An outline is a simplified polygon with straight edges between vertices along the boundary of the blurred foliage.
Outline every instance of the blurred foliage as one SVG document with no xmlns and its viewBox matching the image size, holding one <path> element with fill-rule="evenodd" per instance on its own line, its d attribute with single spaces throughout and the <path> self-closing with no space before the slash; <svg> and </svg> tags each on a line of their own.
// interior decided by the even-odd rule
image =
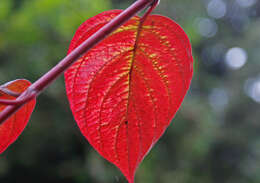
<svg viewBox="0 0 260 183">
<path fill-rule="evenodd" d="M 260 1 L 254 0 L 162 0 L 155 12 L 171 17 L 181 25 L 190 37 L 193 47 L 195 73 L 190 91 L 171 125 L 162 138 L 145 159 L 138 170 L 136 178 L 137 183 L 220 183 L 260 183 L 260 121 L 260 60 Z M 71 114 L 65 93 L 63 78 L 59 78 L 56 82 L 49 87 L 38 99 L 37 107 L 26 129 L 21 136 L 0 158 L 0 183 L 33 182 L 64 183 L 68 182 L 83 183 L 99 183 L 126 182 L 120 172 L 112 165 L 98 155 L 81 135 Z M 78 26 L 86 19 L 103 11 L 115 8 L 125 8 L 134 1 L 121 0 L 0 0 L 0 82 L 3 83 L 18 78 L 25 78 L 34 81 L 47 71 L 66 55 L 69 42 Z"/>
</svg>

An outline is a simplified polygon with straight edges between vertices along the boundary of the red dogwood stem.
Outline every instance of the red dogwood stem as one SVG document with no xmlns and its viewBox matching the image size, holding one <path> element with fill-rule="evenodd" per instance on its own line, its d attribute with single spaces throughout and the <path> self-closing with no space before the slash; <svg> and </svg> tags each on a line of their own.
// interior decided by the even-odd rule
<svg viewBox="0 0 260 183">
<path fill-rule="evenodd" d="M 29 95 L 22 97 L 24 98 L 14 100 L 0 99 L 0 104 L 7 105 L 19 105 L 24 104 L 35 98 L 37 95 L 35 92 L 29 92 L 31 93 L 26 93 Z"/>
<path fill-rule="evenodd" d="M 0 87 L 0 94 L 2 92 L 14 97 L 17 97 L 21 95 L 21 93 L 17 93 L 10 90 L 6 88 L 2 87 Z M 0 104 L 2 104 L 1 101 Z"/>
<path fill-rule="evenodd" d="M 155 3 L 157 4 L 159 0 L 137 0 L 137 1 L 115 18 L 107 24 L 85 41 L 78 47 L 72 52 L 63 59 L 54 67 L 35 82 L 23 93 L 17 98 L 17 105 L 11 105 L 6 107 L 0 114 L 0 124 L 6 120 L 28 101 L 27 98 L 33 95 L 37 96 L 48 86 L 55 80 L 67 69 L 71 66 L 71 64 L 81 57 L 81 55 L 89 50 L 108 35 L 121 25 L 128 20 L 138 12 L 150 5 Z M 18 103 L 23 100 L 25 103 Z"/>
</svg>

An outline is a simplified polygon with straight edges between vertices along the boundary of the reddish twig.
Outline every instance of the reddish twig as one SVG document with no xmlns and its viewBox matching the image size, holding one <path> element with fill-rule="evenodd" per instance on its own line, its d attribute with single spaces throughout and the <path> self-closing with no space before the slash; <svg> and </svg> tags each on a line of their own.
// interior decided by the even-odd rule
<svg viewBox="0 0 260 183">
<path fill-rule="evenodd" d="M 32 97 L 30 93 L 32 93 L 36 96 L 38 95 L 48 86 L 55 80 L 78 59 L 85 53 L 111 33 L 117 28 L 132 17 L 138 12 L 150 5 L 154 8 L 154 4 L 158 4 L 158 0 L 138 0 L 111 21 L 104 26 L 90 37 L 86 40 L 79 46 L 75 49 L 48 72 L 31 85 L 28 89 L 19 96 L 16 101 L 18 101 L 16 105 L 7 106 L 0 114 L 0 124 L 6 120 L 28 101 L 29 101 L 28 97 Z M 24 101 L 24 103 L 20 103 L 20 101 Z"/>
<path fill-rule="evenodd" d="M 19 105 L 24 104 L 35 98 L 37 94 L 35 92 L 31 92 L 26 94 L 28 95 L 26 96 L 22 99 L 10 100 L 4 99 L 0 99 L 0 104 L 7 105 Z"/>
<path fill-rule="evenodd" d="M 0 92 L 1 92 L 14 97 L 18 97 L 21 93 L 14 92 L 6 88 L 2 87 L 0 87 Z"/>
<path fill-rule="evenodd" d="M 145 11 L 145 13 L 142 17 L 141 22 L 143 22 L 146 18 L 146 17 L 150 15 L 151 13 L 156 7 L 160 2 L 160 0 L 154 0 L 151 4 L 149 9 L 148 9 L 146 13 Z"/>
</svg>

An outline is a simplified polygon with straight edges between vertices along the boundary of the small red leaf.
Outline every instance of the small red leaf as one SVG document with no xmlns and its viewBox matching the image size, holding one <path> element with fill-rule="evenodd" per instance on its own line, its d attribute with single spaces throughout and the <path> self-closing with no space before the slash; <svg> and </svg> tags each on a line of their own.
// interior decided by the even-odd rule
<svg viewBox="0 0 260 183">
<path fill-rule="evenodd" d="M 135 16 L 111 34 L 91 50 L 86 53 L 69 68 L 65 74 L 66 89 L 71 108 L 76 121 L 81 131 L 95 149 L 105 158 L 117 166 L 123 173 L 130 183 L 134 182 L 134 177 L 136 169 L 145 156 L 156 142 L 162 135 L 177 111 L 189 87 L 191 81 L 193 70 L 193 61 L 191 51 L 191 46 L 188 38 L 180 26 L 168 18 L 157 15 L 150 15 L 141 26 L 139 17 Z M 121 10 L 112 10 L 100 14 L 88 20 L 81 25 L 77 31 L 72 41 L 69 49 L 69 53 L 99 29 L 121 12 Z"/>
<path fill-rule="evenodd" d="M 15 141 L 24 129 L 29 120 L 30 117 L 35 105 L 36 101 L 35 99 L 29 102 L 20 109 L 13 115 L 10 118 L 0 125 L 0 154 L 4 151 L 5 151 L 7 147 Z M 10 90 L 12 92 L 17 93 L 21 93 L 27 89 L 27 87 L 29 87 L 31 83 L 28 81 L 23 79 L 19 79 L 19 80 L 12 81 L 1 86 L 2 88 Z M 0 99 L 16 100 L 16 97 L 10 95 L 2 91 L 0 91 Z M 0 104 L 0 112 L 4 110 L 7 106 L 5 105 Z"/>
</svg>

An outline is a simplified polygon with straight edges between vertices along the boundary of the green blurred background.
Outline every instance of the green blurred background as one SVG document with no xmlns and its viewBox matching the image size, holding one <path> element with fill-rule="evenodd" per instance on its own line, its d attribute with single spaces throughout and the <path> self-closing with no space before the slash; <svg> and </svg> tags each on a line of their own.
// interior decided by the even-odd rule
<svg viewBox="0 0 260 183">
<path fill-rule="evenodd" d="M 260 183 L 260 46 L 260 0 L 162 0 L 155 12 L 172 18 L 184 28 L 192 42 L 195 71 L 191 88 L 173 122 L 164 135 L 142 163 L 137 172 L 136 183 Z M 26 129 L 17 141 L 12 145 L 0 157 L 0 183 L 34 182 L 46 183 L 127 183 L 121 173 L 112 165 L 98 155 L 90 146 L 80 133 L 70 111 L 65 93 L 63 77 L 61 77 L 46 90 L 38 99 L 38 104 Z M 47 71 L 65 56 L 71 39 L 77 27 L 88 18 L 108 9 L 124 9 L 134 1 L 122 0 L 0 0 L 0 84 L 19 78 L 24 78 L 34 81 Z"/>
</svg>

